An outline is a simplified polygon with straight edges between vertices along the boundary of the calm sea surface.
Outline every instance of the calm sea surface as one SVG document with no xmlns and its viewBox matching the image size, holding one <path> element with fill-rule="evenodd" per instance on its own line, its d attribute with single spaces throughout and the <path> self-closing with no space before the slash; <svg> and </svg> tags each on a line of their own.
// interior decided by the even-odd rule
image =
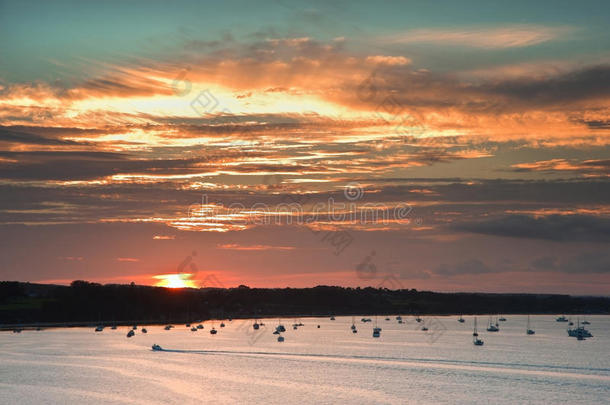
<svg viewBox="0 0 610 405">
<path fill-rule="evenodd" d="M 210 335 L 211 322 L 204 322 L 204 329 L 192 332 L 182 324 L 167 332 L 160 326 L 147 326 L 148 334 L 141 334 L 141 326 L 132 338 L 126 338 L 127 327 L 95 333 L 92 328 L 51 329 L 40 331 L 0 332 L 0 404 L 71 404 L 96 403 L 113 404 L 258 403 L 271 404 L 302 403 L 356 403 L 427 404 L 450 403 L 486 404 L 521 403 L 610 403 L 610 316 L 589 316 L 588 328 L 594 336 L 582 342 L 567 336 L 565 323 L 556 323 L 553 316 L 531 316 L 531 323 L 536 335 L 525 336 L 526 316 L 507 315 L 497 334 L 485 331 L 488 317 L 478 317 L 479 332 L 485 346 L 475 347 L 472 343 L 473 317 L 465 317 L 466 323 L 457 323 L 457 317 L 424 318 L 424 323 L 417 323 L 410 317 L 404 317 L 405 323 L 399 325 L 394 315 L 389 322 L 380 316 L 377 323 L 383 330 L 379 339 L 372 338 L 373 322 L 364 324 L 356 317 L 357 335 L 350 330 L 352 317 L 300 319 L 304 326 L 293 331 L 294 319 L 283 319 L 285 342 L 279 342 L 273 333 L 278 319 L 264 319 L 265 326 L 255 333 L 251 321 L 233 320 L 223 328 L 216 322 L 217 335 Z M 151 351 L 153 343 L 161 345 L 165 351 Z M 420 330 L 423 324 L 430 329 L 426 332 Z"/>
</svg>

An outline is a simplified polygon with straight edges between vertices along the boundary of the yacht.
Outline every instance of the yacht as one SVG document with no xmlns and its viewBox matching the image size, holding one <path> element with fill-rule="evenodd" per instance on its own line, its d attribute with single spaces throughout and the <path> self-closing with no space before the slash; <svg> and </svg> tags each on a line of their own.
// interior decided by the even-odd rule
<svg viewBox="0 0 610 405">
<path fill-rule="evenodd" d="M 473 340 L 473 344 L 476 346 L 481 346 L 485 343 L 480 339 L 478 338 L 477 325 L 477 318 L 475 317 L 474 321 Z"/>
<path fill-rule="evenodd" d="M 580 325 L 579 321 L 578 324 L 576 328 L 568 328 L 567 332 L 570 337 L 576 337 L 580 339 L 578 340 L 582 340 L 581 338 L 586 338 L 593 337 L 593 336 L 584 326 L 580 326 Z"/>
<path fill-rule="evenodd" d="M 382 330 L 381 328 L 377 326 L 377 315 L 375 318 L 375 326 L 373 330 L 373 336 L 374 338 L 378 338 L 380 337 L 380 333 Z"/>
<path fill-rule="evenodd" d="M 556 322 L 568 322 L 568 319 L 563 315 L 561 316 L 556 318 Z"/>
<path fill-rule="evenodd" d="M 155 351 L 161 351 L 163 350 L 160 345 L 154 344 L 152 346 L 152 350 Z"/>
<path fill-rule="evenodd" d="M 492 324 L 492 320 L 490 316 L 489 318 L 489 322 L 487 330 L 489 332 L 497 332 L 499 331 L 499 327 L 497 323 L 495 324 L 497 325 Z"/>
<path fill-rule="evenodd" d="M 534 335 L 535 333 L 535 331 L 534 330 L 530 328 L 530 315 L 528 314 L 527 322 L 526 333 L 528 335 Z"/>
</svg>

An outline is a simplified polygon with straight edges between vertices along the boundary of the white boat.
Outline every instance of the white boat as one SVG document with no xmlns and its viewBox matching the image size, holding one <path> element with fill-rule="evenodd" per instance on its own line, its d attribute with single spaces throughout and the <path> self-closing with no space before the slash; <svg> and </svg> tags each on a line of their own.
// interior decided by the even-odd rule
<svg viewBox="0 0 610 405">
<path fill-rule="evenodd" d="M 474 321 L 473 340 L 473 344 L 476 346 L 481 346 L 485 343 L 480 339 L 478 338 L 477 323 L 477 318 L 475 317 Z"/>
<path fill-rule="evenodd" d="M 160 348 L 162 347 L 156 344 L 153 344 L 152 346 L 152 350 L 155 351 L 161 351 L 164 349 Z"/>
<path fill-rule="evenodd" d="M 489 320 L 489 322 L 487 330 L 489 332 L 497 332 L 499 331 L 499 327 L 497 323 L 495 324 L 497 325 L 492 324 L 492 319 L 490 315 Z"/>
<path fill-rule="evenodd" d="M 530 328 L 530 315 L 528 314 L 527 322 L 526 333 L 528 335 L 534 335 L 535 333 L 535 331 L 534 330 Z"/>
</svg>

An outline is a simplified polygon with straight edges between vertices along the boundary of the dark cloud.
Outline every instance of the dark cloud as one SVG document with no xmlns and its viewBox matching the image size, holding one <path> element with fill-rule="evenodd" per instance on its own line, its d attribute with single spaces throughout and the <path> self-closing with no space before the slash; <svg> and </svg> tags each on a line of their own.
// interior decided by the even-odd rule
<svg viewBox="0 0 610 405">
<path fill-rule="evenodd" d="M 553 271 L 557 271 L 574 274 L 603 274 L 610 273 L 610 251 L 606 250 L 598 251 L 587 251 L 567 258 L 563 258 L 547 256 L 539 257 L 532 261 L 531 266 L 534 270 Z"/>
<path fill-rule="evenodd" d="M 463 231 L 496 236 L 541 239 L 566 242 L 594 242 L 603 243 L 610 242 L 610 218 L 584 215 L 552 215 L 537 217 L 522 215 L 510 215 L 502 217 L 483 221 L 454 224 L 452 228 Z"/>
<path fill-rule="evenodd" d="M 450 265 L 444 264 L 439 265 L 434 271 L 435 274 L 446 276 L 469 274 L 480 274 L 491 273 L 493 270 L 480 260 L 476 259 L 471 259 L 466 261 Z"/>
</svg>

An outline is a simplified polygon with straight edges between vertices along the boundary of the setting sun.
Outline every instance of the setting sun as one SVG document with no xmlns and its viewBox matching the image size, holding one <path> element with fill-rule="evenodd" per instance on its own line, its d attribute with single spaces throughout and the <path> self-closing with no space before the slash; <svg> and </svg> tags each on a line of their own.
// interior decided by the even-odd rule
<svg viewBox="0 0 610 405">
<path fill-rule="evenodd" d="M 159 280 L 155 285 L 160 287 L 177 288 L 198 288 L 194 280 L 190 280 L 194 275 L 190 273 L 174 273 L 172 274 L 165 274 L 153 276 L 153 278 Z"/>
</svg>

